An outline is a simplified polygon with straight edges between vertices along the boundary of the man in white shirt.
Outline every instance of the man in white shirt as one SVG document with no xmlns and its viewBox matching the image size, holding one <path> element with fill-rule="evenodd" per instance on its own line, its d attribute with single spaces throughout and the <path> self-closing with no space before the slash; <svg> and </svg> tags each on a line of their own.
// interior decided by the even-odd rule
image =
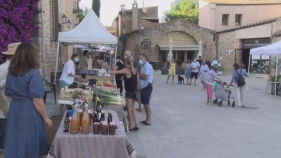
<svg viewBox="0 0 281 158">
<path fill-rule="evenodd" d="M 6 79 L 8 72 L 8 68 L 10 64 L 10 59 L 11 59 L 20 43 L 12 43 L 8 45 L 8 51 L 1 53 L 7 57 L 7 58 L 6 62 L 1 65 L 0 66 L 0 152 L 3 151 L 4 147 L 5 130 L 6 126 L 6 118 L 8 114 L 8 108 L 10 103 L 5 95 L 5 87 Z"/>
<path fill-rule="evenodd" d="M 74 78 L 78 79 L 82 78 L 78 75 L 75 75 L 75 68 L 74 64 L 78 62 L 79 62 L 79 55 L 77 53 L 73 53 L 70 60 L 67 61 L 64 65 L 64 67 L 60 78 L 59 81 L 60 88 L 68 87 L 70 85 L 74 82 Z"/>
<path fill-rule="evenodd" d="M 191 84 L 193 78 L 195 78 L 194 83 L 195 86 L 196 84 L 196 82 L 199 70 L 200 66 L 200 64 L 196 59 L 195 57 L 194 60 L 191 64 L 192 72 L 191 70 L 190 83 Z"/>
</svg>

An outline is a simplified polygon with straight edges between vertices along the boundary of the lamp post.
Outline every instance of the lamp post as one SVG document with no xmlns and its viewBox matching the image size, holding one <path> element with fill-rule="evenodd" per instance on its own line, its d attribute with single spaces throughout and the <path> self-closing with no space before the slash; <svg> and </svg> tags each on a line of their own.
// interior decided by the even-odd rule
<svg viewBox="0 0 281 158">
<path fill-rule="evenodd" d="M 67 28 L 70 28 L 71 26 L 71 22 L 68 20 L 66 24 L 67 24 Z"/>
<path fill-rule="evenodd" d="M 63 14 L 62 18 L 61 16 L 62 22 L 62 24 L 65 24 L 67 20 L 67 17 Z"/>
</svg>

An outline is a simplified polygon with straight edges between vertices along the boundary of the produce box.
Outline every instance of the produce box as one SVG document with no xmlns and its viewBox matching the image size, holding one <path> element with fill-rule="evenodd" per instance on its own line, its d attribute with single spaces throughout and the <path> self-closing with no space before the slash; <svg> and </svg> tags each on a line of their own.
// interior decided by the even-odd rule
<svg viewBox="0 0 281 158">
<path fill-rule="evenodd" d="M 53 116 L 50 118 L 52 121 L 52 125 L 54 125 L 50 127 L 46 126 L 46 127 L 45 130 L 46 128 L 47 140 L 47 145 L 50 146 L 51 146 L 54 138 L 56 134 L 60 124 L 62 120 L 62 116 Z"/>
<path fill-rule="evenodd" d="M 66 88 L 64 92 L 64 89 L 61 89 L 60 92 L 60 99 L 62 100 L 66 100 L 73 101 L 72 95 L 70 94 L 69 93 L 73 91 L 75 91 L 75 89 Z M 84 95 L 90 102 L 92 99 L 93 95 L 91 90 L 85 90 L 87 89 L 83 90 Z"/>
</svg>

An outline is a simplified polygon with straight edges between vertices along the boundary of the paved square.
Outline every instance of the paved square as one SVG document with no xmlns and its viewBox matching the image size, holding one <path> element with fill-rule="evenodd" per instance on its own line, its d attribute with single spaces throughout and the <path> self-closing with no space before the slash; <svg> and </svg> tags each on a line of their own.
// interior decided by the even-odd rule
<svg viewBox="0 0 281 158">
<path fill-rule="evenodd" d="M 281 131 L 281 98 L 279 95 L 276 100 L 272 95 L 265 94 L 266 80 L 266 76 L 260 77 L 256 75 L 252 75 L 249 80 L 249 89 L 246 95 L 246 106 L 251 108 L 234 108 L 227 106 L 225 102 L 222 107 L 206 105 L 206 91 L 201 91 L 202 85 L 198 82 L 197 86 L 177 85 L 177 77 L 174 84 L 165 84 L 167 76 L 155 75 L 155 81 L 151 104 L 152 110 L 152 126 L 147 126 L 139 125 L 141 129 L 137 132 L 130 132 L 127 134 L 137 153 L 137 158 L 279 158 L 281 154 L 280 145 L 281 139 L 280 135 Z M 48 101 L 47 107 L 49 114 L 57 114 L 58 109 Z M 225 81 L 229 83 L 231 75 L 226 75 L 221 77 Z M 145 117 L 145 113 L 138 113 L 138 118 L 141 122 Z"/>
</svg>

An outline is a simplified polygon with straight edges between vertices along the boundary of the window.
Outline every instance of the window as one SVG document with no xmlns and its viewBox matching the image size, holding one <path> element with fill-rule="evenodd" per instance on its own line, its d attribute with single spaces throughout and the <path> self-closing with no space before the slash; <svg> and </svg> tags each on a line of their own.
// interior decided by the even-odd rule
<svg viewBox="0 0 281 158">
<path fill-rule="evenodd" d="M 236 14 L 235 17 L 235 26 L 240 26 L 241 24 L 242 14 Z"/>
<path fill-rule="evenodd" d="M 228 25 L 228 22 L 229 14 L 223 14 L 222 17 L 222 25 Z"/>
</svg>

